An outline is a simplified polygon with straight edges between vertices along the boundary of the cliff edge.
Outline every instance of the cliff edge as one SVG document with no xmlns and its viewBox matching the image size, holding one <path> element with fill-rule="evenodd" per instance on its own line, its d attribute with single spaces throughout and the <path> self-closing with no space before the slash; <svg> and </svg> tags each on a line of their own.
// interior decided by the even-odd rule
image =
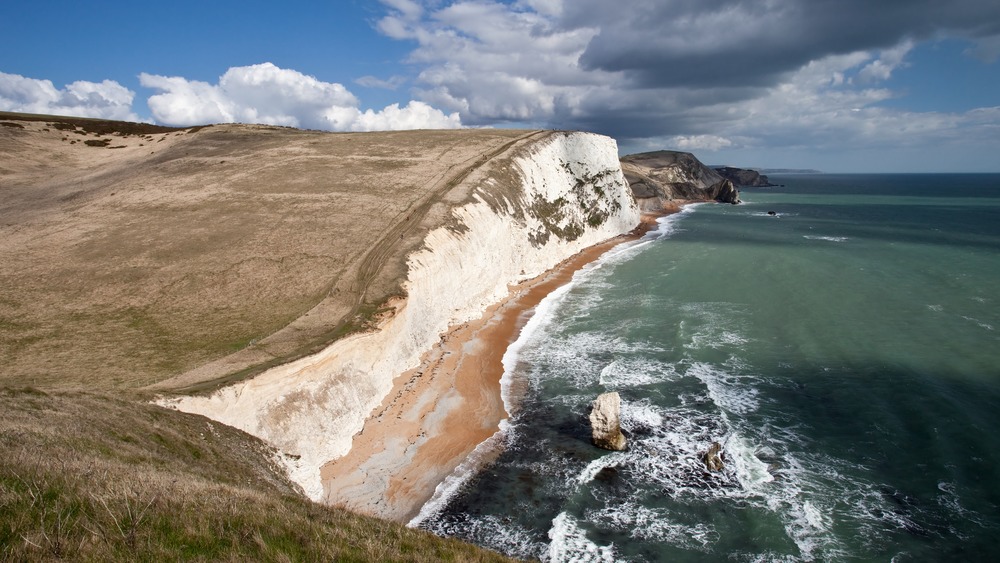
<svg viewBox="0 0 1000 563">
<path fill-rule="evenodd" d="M 775 185 L 770 182 L 767 176 L 762 174 L 756 170 L 739 168 L 726 166 L 727 167 L 716 167 L 715 170 L 723 177 L 730 180 L 738 187 L 774 187 Z"/>
<path fill-rule="evenodd" d="M 722 177 L 718 172 L 702 163 L 691 153 L 667 150 L 623 156 L 621 160 L 622 169 L 640 207 L 645 211 L 659 211 L 673 207 L 679 202 L 690 201 L 714 201 L 736 204 L 740 203 L 739 194 L 732 181 Z"/>
<path fill-rule="evenodd" d="M 633 229 L 639 223 L 639 213 L 620 168 L 615 140 L 590 133 L 544 133 L 522 141 L 479 163 L 474 171 L 442 192 L 441 199 L 463 202 L 447 211 L 440 226 L 427 232 L 420 250 L 408 254 L 403 296 L 391 301 L 375 329 L 343 338 L 316 354 L 274 368 L 258 376 L 220 389 L 208 396 L 181 397 L 164 402 L 183 411 L 202 414 L 263 438 L 283 451 L 292 477 L 314 500 L 323 497 L 320 466 L 349 452 L 352 436 L 361 430 L 368 415 L 385 399 L 395 377 L 419 364 L 421 355 L 430 349 L 447 329 L 476 317 L 507 293 L 509 285 L 535 277 L 583 249 Z"/>
</svg>

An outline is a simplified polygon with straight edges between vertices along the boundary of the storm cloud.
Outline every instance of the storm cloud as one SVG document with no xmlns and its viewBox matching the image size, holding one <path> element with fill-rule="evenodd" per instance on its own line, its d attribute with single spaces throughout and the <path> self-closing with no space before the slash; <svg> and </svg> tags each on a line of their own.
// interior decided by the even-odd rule
<svg viewBox="0 0 1000 563">
<path fill-rule="evenodd" d="M 627 146 L 671 142 L 708 149 L 846 143 L 859 146 L 908 141 L 901 132 L 919 130 L 925 139 L 953 140 L 955 126 L 969 127 L 967 138 L 987 136 L 997 125 L 990 107 L 962 115 L 894 110 L 883 104 L 901 95 L 886 85 L 896 71 L 907 66 L 909 53 L 922 42 L 952 38 L 968 42 L 968 54 L 989 62 L 1000 52 L 1000 4 L 994 1 L 858 0 L 632 0 L 612 3 L 601 0 L 439 1 L 385 0 L 386 13 L 376 26 L 388 37 L 416 42 L 407 61 L 420 71 L 413 84 L 414 96 L 436 107 L 460 113 L 464 125 L 515 125 L 592 130 L 616 137 Z"/>
<path fill-rule="evenodd" d="M 600 32 L 591 40 L 579 59 L 583 69 L 624 72 L 640 86 L 724 86 L 732 84 L 774 85 L 783 77 L 816 59 L 860 51 L 888 49 L 904 41 L 924 40 L 943 35 L 954 35 L 976 40 L 999 34 L 1000 3 L 968 0 L 946 2 L 921 0 L 810 0 L 762 0 L 748 1 L 718 0 L 633 0 L 625 10 L 601 0 L 567 1 L 562 25 L 600 28 Z"/>
</svg>

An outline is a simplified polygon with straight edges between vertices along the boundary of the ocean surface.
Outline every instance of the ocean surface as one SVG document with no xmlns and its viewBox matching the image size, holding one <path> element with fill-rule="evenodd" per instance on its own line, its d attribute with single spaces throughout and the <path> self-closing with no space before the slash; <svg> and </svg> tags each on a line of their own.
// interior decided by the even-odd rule
<svg viewBox="0 0 1000 563">
<path fill-rule="evenodd" d="M 1000 175 L 823 175 L 772 176 L 781 187 L 742 190 L 743 206 L 699 204 L 667 218 L 647 239 L 614 250 L 544 301 L 507 357 L 509 385 L 526 389 L 515 414 L 496 441 L 504 443 L 498 458 L 424 511 L 421 528 L 461 538 L 510 555 L 552 561 L 979 561 L 1000 559 Z M 604 391 L 619 391 L 629 450 L 613 453 L 591 447 L 586 417 L 591 400 Z M 713 442 L 721 443 L 726 467 L 721 473 L 708 473 L 700 458 Z"/>
</svg>

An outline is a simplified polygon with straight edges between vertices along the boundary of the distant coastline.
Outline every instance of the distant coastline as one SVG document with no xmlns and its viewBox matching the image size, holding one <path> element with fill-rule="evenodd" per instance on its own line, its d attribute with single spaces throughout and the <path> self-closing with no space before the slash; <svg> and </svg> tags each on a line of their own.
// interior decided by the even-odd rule
<svg viewBox="0 0 1000 563">
<path fill-rule="evenodd" d="M 814 169 L 799 169 L 777 168 L 764 168 L 760 169 L 754 169 L 763 174 L 822 174 L 825 172 Z"/>
</svg>

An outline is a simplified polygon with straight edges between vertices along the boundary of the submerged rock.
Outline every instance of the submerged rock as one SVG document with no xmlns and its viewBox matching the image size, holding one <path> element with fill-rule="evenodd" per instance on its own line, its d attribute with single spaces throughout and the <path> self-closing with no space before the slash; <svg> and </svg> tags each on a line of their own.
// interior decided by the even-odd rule
<svg viewBox="0 0 1000 563">
<path fill-rule="evenodd" d="M 713 442 L 707 451 L 702 455 L 702 460 L 709 471 L 718 472 L 722 471 L 724 467 L 722 456 L 722 448 L 721 444 L 717 442 Z"/>
<path fill-rule="evenodd" d="M 612 451 L 623 451 L 626 447 L 626 439 L 620 428 L 620 397 L 617 392 L 603 393 L 592 403 L 592 407 L 589 417 L 592 433 L 592 441 L 595 446 Z"/>
</svg>

